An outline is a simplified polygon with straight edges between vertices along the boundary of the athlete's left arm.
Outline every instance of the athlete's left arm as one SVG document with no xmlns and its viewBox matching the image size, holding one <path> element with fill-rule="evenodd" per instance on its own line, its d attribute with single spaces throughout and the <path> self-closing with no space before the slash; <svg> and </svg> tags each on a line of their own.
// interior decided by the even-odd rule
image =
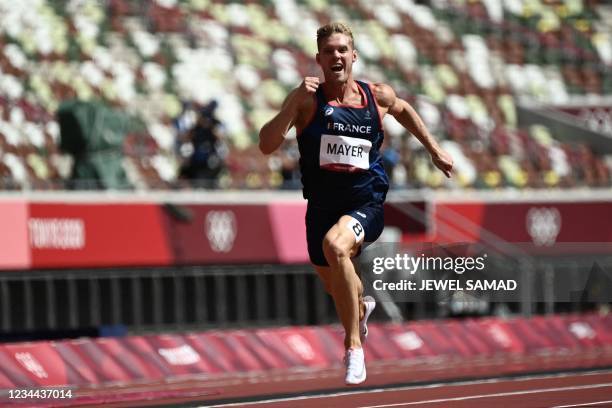
<svg viewBox="0 0 612 408">
<path fill-rule="evenodd" d="M 395 117 L 398 122 L 418 139 L 428 151 L 432 157 L 432 161 L 447 177 L 451 177 L 451 172 L 453 165 L 453 161 L 451 156 L 439 146 L 437 142 L 429 132 L 421 118 L 408 102 L 396 96 L 395 92 L 389 85 L 378 83 L 371 86 L 378 105 L 381 110 L 381 117 L 388 113 Z"/>
</svg>

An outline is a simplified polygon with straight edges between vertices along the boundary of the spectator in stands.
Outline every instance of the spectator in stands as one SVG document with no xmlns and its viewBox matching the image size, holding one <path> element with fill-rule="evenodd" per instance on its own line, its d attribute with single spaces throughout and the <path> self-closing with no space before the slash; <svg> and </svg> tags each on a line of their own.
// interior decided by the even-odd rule
<svg viewBox="0 0 612 408">
<path fill-rule="evenodd" d="M 449 155 L 439 147 L 413 108 L 405 101 L 397 97 L 393 89 L 384 83 L 370 84 L 353 79 L 352 68 L 357 56 L 350 28 L 341 22 L 322 26 L 317 33 L 318 52 L 316 58 L 326 81 L 320 84 L 318 77 L 306 77 L 298 88 L 292 91 L 286 99 L 279 113 L 260 129 L 260 150 L 269 155 L 281 146 L 289 129 L 293 126 L 297 129 L 304 197 L 308 199 L 306 219 L 308 248 L 310 259 L 335 302 L 337 311 L 345 330 L 346 368 L 345 384 L 349 385 L 362 383 L 367 378 L 362 344 L 367 335 L 367 318 L 376 305 L 372 297 L 362 298 L 363 286 L 350 259 L 359 253 L 364 242 L 371 243 L 383 232 L 383 205 L 389 185 L 382 163 L 380 148 L 383 140 L 382 117 L 388 113 L 419 139 L 429 152 L 435 165 L 450 178 L 453 162 Z"/>
<path fill-rule="evenodd" d="M 221 122 L 215 117 L 215 111 L 217 107 L 217 101 L 212 101 L 200 110 L 195 126 L 186 134 L 186 140 L 182 141 L 190 143 L 192 152 L 190 157 L 186 163 L 182 166 L 180 173 L 182 178 L 189 179 L 193 181 L 199 186 L 210 188 L 216 187 L 216 181 L 224 167 L 224 160 L 221 146 L 222 142 L 220 131 Z"/>
</svg>

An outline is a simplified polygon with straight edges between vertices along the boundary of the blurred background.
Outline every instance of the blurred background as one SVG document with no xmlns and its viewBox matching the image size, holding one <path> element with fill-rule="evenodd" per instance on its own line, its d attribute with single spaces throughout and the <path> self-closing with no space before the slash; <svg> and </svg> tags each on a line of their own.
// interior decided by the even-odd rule
<svg viewBox="0 0 612 408">
<path fill-rule="evenodd" d="M 4 373 L 0 385 L 28 384 L 13 371 L 23 369 L 35 384 L 49 350 L 11 352 L 21 341 L 118 336 L 128 342 L 142 334 L 166 335 L 219 329 L 323 327 L 337 322 L 333 305 L 308 262 L 295 131 L 273 155 L 263 156 L 257 148 L 259 128 L 278 111 L 287 93 L 306 76 L 321 74 L 315 62 L 317 27 L 335 20 L 347 22 L 353 30 L 359 58 L 354 68 L 355 78 L 389 84 L 416 109 L 455 162 L 454 178 L 447 179 L 434 168 L 425 149 L 392 118 L 385 118 L 384 164 L 393 185 L 385 208 L 386 226 L 378 252 L 411 251 L 415 243 L 428 242 L 438 245 L 475 244 L 501 256 L 489 276 L 521 279 L 522 285 L 516 299 L 472 298 L 464 294 L 432 294 L 407 303 L 381 297 L 373 320 L 403 324 L 407 331 L 396 339 L 402 359 L 419 352 L 428 331 L 413 330 L 410 321 L 488 317 L 497 329 L 481 332 L 505 350 L 525 338 L 513 334 L 512 322 L 531 322 L 535 315 L 566 324 L 569 344 L 541 344 L 567 349 L 586 339 L 601 348 L 612 342 L 612 324 L 608 315 L 612 290 L 612 176 L 612 5 L 602 0 L 273 0 L 251 1 L 191 0 L 31 0 L 19 2 L 0 0 L 0 338 L 7 343 Z M 172 366 L 199 360 L 197 344 L 177 340 L 159 353 Z M 325 354 L 302 332 L 285 342 L 304 359 Z M 108 375 L 57 380 L 57 384 L 104 384 Z M 564 340 L 542 328 L 541 335 Z"/>
<path fill-rule="evenodd" d="M 388 1 L 378 4 L 356 1 L 260 1 L 262 2 L 168 1 L 34 1 L 1 3 L 0 103 L 1 111 L 2 187 L 9 190 L 220 188 L 224 189 L 299 188 L 295 141 L 290 141 L 273 157 L 263 157 L 256 150 L 258 128 L 279 108 L 288 91 L 297 86 L 303 76 L 320 74 L 314 59 L 316 28 L 330 20 L 347 21 L 353 29 L 359 57 L 354 76 L 371 81 L 385 81 L 415 106 L 433 132 L 455 156 L 458 176 L 446 182 L 432 167 L 414 138 L 403 138 L 404 130 L 391 119 L 384 122 L 387 133 L 387 167 L 397 188 L 523 188 L 610 187 L 609 153 L 601 136 L 611 132 L 609 95 L 612 91 L 610 13 L 607 3 L 589 0 L 441 1 Z M 557 128 L 562 120 L 573 122 L 570 130 Z"/>
</svg>

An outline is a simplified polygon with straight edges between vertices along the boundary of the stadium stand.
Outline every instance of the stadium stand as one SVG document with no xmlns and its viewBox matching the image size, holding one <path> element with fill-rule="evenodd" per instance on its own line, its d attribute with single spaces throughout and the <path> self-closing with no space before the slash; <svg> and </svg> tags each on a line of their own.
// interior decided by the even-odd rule
<svg viewBox="0 0 612 408">
<path fill-rule="evenodd" d="M 143 189 L 210 187 L 250 189 L 300 187 L 295 141 L 271 157 L 263 157 L 256 149 L 257 130 L 281 104 L 285 94 L 305 76 L 318 72 L 314 60 L 316 27 L 330 20 L 346 20 L 353 26 L 360 58 L 356 75 L 371 81 L 385 81 L 416 106 L 428 125 L 455 159 L 457 175 L 445 181 L 413 139 L 402 139 L 403 130 L 391 121 L 385 123 L 388 138 L 385 159 L 395 187 L 496 188 L 605 187 L 610 185 L 611 158 L 580 140 L 562 140 L 544 125 L 520 126 L 516 106 L 526 100 L 548 106 L 569 106 L 581 96 L 596 105 L 612 92 L 612 8 L 597 0 L 441 0 L 433 1 L 281 0 L 235 2 L 210 0 L 98 1 L 38 1 L 23 3 L 0 0 L 0 189 L 126 188 Z M 79 161 L 62 147 L 59 121 L 56 114 L 62 102 L 70 100 L 97 101 L 138 118 L 145 125 L 137 131 L 125 132 L 113 183 L 73 180 Z M 218 104 L 213 117 L 219 123 L 199 159 L 205 169 L 198 173 L 182 171 L 196 153 L 191 136 L 199 116 L 212 101 Z M 599 109 L 600 123 L 610 122 L 610 109 Z M 105 179 L 95 172 L 86 177 Z M 109 160 L 101 159 L 103 173 Z M 86 152 L 100 156 L 109 152 Z"/>
</svg>

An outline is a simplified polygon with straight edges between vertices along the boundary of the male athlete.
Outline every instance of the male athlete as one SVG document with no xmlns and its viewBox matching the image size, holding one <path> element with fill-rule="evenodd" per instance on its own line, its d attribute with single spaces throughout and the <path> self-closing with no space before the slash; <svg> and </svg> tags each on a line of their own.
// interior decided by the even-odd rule
<svg viewBox="0 0 612 408">
<path fill-rule="evenodd" d="M 296 127 L 304 196 L 308 201 L 306 217 L 307 240 L 310 259 L 335 303 L 337 312 L 345 330 L 346 368 L 345 384 L 352 385 L 361 383 L 367 379 L 362 345 L 367 335 L 367 320 L 375 305 L 374 298 L 368 297 L 362 298 L 363 287 L 351 259 L 359 253 L 363 244 L 374 242 L 383 230 L 383 204 L 388 188 L 388 179 L 383 168 L 380 151 L 383 138 L 382 118 L 389 112 L 427 148 L 435 165 L 450 178 L 453 162 L 449 155 L 441 149 L 429 133 L 418 115 L 408 103 L 398 97 L 390 86 L 381 83 L 369 84 L 353 79 L 352 67 L 357 57 L 350 28 L 343 23 L 331 23 L 318 29 L 316 62 L 321 66 L 325 80 L 322 84 L 317 77 L 306 77 L 301 84 L 288 95 L 279 113 L 261 128 L 259 147 L 264 154 L 272 154 L 281 144 L 292 125 Z"/>
</svg>

